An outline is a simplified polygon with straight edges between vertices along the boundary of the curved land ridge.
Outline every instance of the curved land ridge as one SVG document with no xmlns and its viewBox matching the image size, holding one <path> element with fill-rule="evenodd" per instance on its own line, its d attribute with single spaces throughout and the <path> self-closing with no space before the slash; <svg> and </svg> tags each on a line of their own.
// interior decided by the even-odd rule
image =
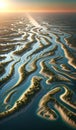
<svg viewBox="0 0 76 130">
<path fill-rule="evenodd" d="M 73 42 L 71 33 L 69 38 L 69 33 L 64 32 L 64 30 L 61 30 L 55 27 L 53 27 L 48 23 L 42 21 L 42 19 L 38 22 L 31 16 L 29 14 L 14 18 L 12 16 L 11 20 L 6 21 L 0 24 L 0 78 L 0 120 L 4 119 L 9 116 L 12 115 L 21 109 L 32 103 L 33 106 L 33 99 L 34 101 L 38 97 L 40 101 L 38 106 L 37 113 L 38 116 L 51 121 L 52 120 L 57 120 L 61 117 L 65 122 L 71 126 L 76 128 L 76 101 L 75 103 L 76 98 L 75 91 L 76 91 L 75 87 L 76 75 L 76 51 L 74 47 L 68 42 L 72 41 Z M 42 93 L 42 98 L 40 97 L 39 92 Z"/>
</svg>

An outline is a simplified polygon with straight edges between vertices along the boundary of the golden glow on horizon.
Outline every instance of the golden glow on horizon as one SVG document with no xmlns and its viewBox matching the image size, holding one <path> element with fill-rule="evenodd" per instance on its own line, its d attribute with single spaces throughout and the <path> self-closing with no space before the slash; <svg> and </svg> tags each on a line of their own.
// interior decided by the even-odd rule
<svg viewBox="0 0 76 130">
<path fill-rule="evenodd" d="M 24 4 L 19 2 L 15 2 L 11 0 L 0 0 L 0 12 L 5 12 L 3 13 L 7 12 L 11 13 L 12 12 L 53 12 L 51 13 L 57 12 L 61 13 L 62 12 L 76 12 L 76 6 L 74 5 L 69 4 L 68 6 L 68 4 L 64 4 L 63 2 L 63 4 L 59 3 L 61 4 L 56 3 L 48 4 L 49 3 L 45 4 L 37 4 L 33 3 L 33 6 L 31 3 L 27 4 L 28 3 Z"/>
<path fill-rule="evenodd" d="M 76 10 L 51 10 L 45 9 L 47 10 L 40 10 L 42 9 L 38 10 L 28 10 L 30 9 L 24 10 L 15 9 L 13 10 L 5 10 L 0 12 L 7 13 L 12 13 L 16 12 L 14 13 L 19 12 L 26 12 L 24 13 L 31 12 L 40 12 L 45 13 L 43 12 L 48 13 L 76 13 Z"/>
</svg>

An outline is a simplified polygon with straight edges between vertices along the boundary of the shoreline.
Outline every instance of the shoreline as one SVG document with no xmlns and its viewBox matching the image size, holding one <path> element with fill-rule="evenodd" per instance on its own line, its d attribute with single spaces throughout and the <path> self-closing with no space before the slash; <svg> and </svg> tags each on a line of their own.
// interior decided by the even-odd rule
<svg viewBox="0 0 76 130">
<path fill-rule="evenodd" d="M 26 91 L 25 89 L 25 91 L 19 98 L 12 107 L 13 108 L 11 108 L 8 110 L 4 112 L 1 112 L 0 115 L 0 119 L 2 119 L 10 115 L 15 114 L 13 113 L 20 111 L 18 110 L 23 109 L 21 108 L 25 106 L 29 104 L 27 103 L 30 103 L 32 99 L 36 94 L 37 93 L 41 90 L 42 86 L 41 88 L 40 82 L 42 78 L 41 78 L 37 76 L 36 76 L 32 78 L 31 84 L 28 88 Z"/>
</svg>

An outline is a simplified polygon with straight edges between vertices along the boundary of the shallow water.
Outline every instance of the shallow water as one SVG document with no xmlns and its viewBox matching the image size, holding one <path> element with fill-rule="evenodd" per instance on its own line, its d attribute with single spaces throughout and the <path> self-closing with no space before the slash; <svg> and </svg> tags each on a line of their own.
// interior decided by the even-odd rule
<svg viewBox="0 0 76 130">
<path fill-rule="evenodd" d="M 8 114 L 8 115 L 3 117 L 0 124 L 0 128 L 3 130 L 18 130 L 16 129 L 23 130 L 27 129 L 29 130 L 34 129 L 39 130 L 45 130 L 56 129 L 60 130 L 62 129 L 69 130 L 76 129 L 76 90 L 75 86 L 76 82 L 76 43 L 75 45 L 76 37 L 76 14 L 57 14 L 45 13 L 47 14 L 35 13 L 28 14 L 22 13 L 24 14 L 8 14 L 0 15 L 1 19 L 0 24 L 0 114 L 4 112 L 8 112 L 20 98 L 20 96 L 24 94 L 31 84 L 31 81 L 34 76 L 40 77 L 43 79 L 40 83 L 42 87 L 39 93 L 37 93 L 33 99 L 31 96 L 31 102 L 25 106 L 19 108 L 18 112 L 12 113 L 12 115 Z M 52 113 L 48 113 L 48 109 L 52 110 L 52 108 L 58 117 L 53 119 Z M 59 87 L 61 92 L 54 92 Z M 26 69 L 21 70 L 23 64 Z M 60 98 L 64 93 L 64 97 L 62 99 Z M 43 101 L 45 105 L 39 104 Z M 21 79 L 23 73 L 25 77 Z M 5 99 L 10 95 L 8 100 Z M 11 94 L 12 91 L 16 91 L 15 92 Z M 49 97 L 49 91 L 50 93 L 50 100 Z M 64 90 L 67 89 L 67 92 Z M 52 90 L 53 94 L 51 95 Z M 6 58 L 1 58 L 4 57 Z"/>
</svg>

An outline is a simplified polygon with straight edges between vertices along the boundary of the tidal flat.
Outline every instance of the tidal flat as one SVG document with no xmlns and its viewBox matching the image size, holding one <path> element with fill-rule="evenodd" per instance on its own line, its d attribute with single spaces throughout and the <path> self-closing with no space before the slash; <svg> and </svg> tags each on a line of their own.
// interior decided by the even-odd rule
<svg viewBox="0 0 76 130">
<path fill-rule="evenodd" d="M 50 129 L 59 130 L 63 129 L 68 130 L 76 130 L 76 48 L 75 44 L 76 40 L 76 19 L 75 14 L 68 14 L 36 13 L 29 13 L 31 14 L 23 13 L 12 14 L 8 14 L 5 18 L 5 15 L 1 16 L 0 27 L 0 130 L 9 130 L 8 127 L 12 130 L 20 129 L 27 130 L 52 130 Z M 68 21 L 72 18 L 72 22 Z M 28 124 L 29 121 L 29 126 Z"/>
</svg>

